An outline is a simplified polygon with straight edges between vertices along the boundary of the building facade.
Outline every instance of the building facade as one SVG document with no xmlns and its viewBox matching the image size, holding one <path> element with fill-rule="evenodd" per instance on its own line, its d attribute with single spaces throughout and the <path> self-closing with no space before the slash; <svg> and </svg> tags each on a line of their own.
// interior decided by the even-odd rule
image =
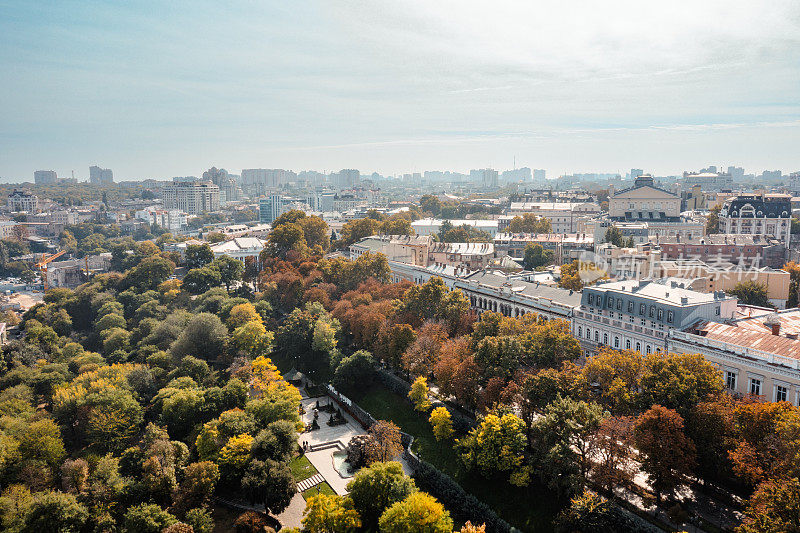
<svg viewBox="0 0 800 533">
<path fill-rule="evenodd" d="M 732 318 L 736 310 L 736 299 L 719 292 L 704 294 L 687 288 L 686 280 L 664 279 L 656 281 L 644 280 L 602 283 L 585 288 L 582 292 L 579 308 L 575 309 L 572 322 L 572 333 L 580 342 L 586 354 L 596 353 L 602 345 L 617 349 L 633 349 L 647 354 L 666 349 L 668 333 L 673 329 L 682 330 L 701 320 L 718 321 Z"/>
<path fill-rule="evenodd" d="M 508 212 L 508 216 L 500 219 L 500 229 L 503 230 L 514 216 L 531 213 L 550 221 L 553 233 L 574 233 L 578 231 L 579 222 L 600 214 L 601 210 L 599 204 L 592 202 L 511 202 Z"/>
<path fill-rule="evenodd" d="M 196 215 L 205 212 L 209 212 L 218 211 L 220 207 L 220 195 L 218 186 L 210 182 L 196 181 L 188 181 L 186 182 L 174 182 L 168 185 L 163 188 L 164 204 L 165 209 L 181 211 L 190 215 Z"/>
<path fill-rule="evenodd" d="M 38 170 L 34 172 L 34 183 L 38 185 L 43 185 L 56 184 L 58 181 L 58 179 L 56 171 L 50 170 Z"/>
<path fill-rule="evenodd" d="M 114 183 L 113 174 L 112 169 L 103 169 L 98 166 L 94 165 L 89 167 L 89 180 L 91 184 L 96 185 L 106 185 Z"/>
<path fill-rule="evenodd" d="M 720 210 L 719 216 L 720 232 L 730 235 L 753 235 L 773 237 L 777 239 L 788 248 L 791 240 L 791 196 L 782 194 L 756 194 L 752 195 L 741 195 L 728 199 Z"/>
<path fill-rule="evenodd" d="M 38 212 L 39 206 L 39 200 L 37 196 L 26 190 L 15 190 L 7 197 L 7 207 L 10 212 L 17 212 L 34 213 Z"/>
</svg>

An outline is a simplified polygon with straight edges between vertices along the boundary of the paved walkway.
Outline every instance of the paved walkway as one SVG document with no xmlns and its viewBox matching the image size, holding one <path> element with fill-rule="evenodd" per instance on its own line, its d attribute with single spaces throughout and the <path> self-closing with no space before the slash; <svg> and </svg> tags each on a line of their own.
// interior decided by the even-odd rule
<svg viewBox="0 0 800 533">
<path fill-rule="evenodd" d="M 281 513 L 275 516 L 284 528 L 292 528 L 296 527 L 302 529 L 302 517 L 307 503 L 299 492 L 293 496 L 289 506 Z"/>
<path fill-rule="evenodd" d="M 356 435 L 365 433 L 360 424 L 349 415 L 343 411 L 343 415 L 348 423 L 335 426 L 328 426 L 327 423 L 330 417 L 330 413 L 324 411 L 320 408 L 318 422 L 320 429 L 302 433 L 299 437 L 300 443 L 307 442 L 309 446 L 332 442 L 339 441 L 346 447 L 352 437 Z M 331 403 L 336 406 L 335 402 L 328 397 L 301 400 L 306 413 L 302 415 L 303 423 L 307 425 L 313 423 L 313 411 L 318 401 L 321 407 Z"/>
</svg>

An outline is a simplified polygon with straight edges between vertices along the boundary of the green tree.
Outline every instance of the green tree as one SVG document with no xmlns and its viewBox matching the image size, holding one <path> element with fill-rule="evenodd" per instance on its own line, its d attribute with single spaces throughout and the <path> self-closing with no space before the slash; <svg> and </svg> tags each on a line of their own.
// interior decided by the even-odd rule
<svg viewBox="0 0 800 533">
<path fill-rule="evenodd" d="M 269 460 L 264 461 L 253 459 L 250 464 L 241 482 L 243 489 L 252 503 L 262 503 L 269 512 L 277 514 L 287 508 L 297 490 L 297 486 L 291 471 L 287 464 Z"/>
<path fill-rule="evenodd" d="M 189 355 L 210 360 L 220 359 L 225 353 L 227 344 L 228 330 L 217 315 L 209 313 L 199 313 L 188 322 L 180 335 L 171 346 L 170 350 L 173 356 L 178 357 Z"/>
<path fill-rule="evenodd" d="M 552 250 L 546 250 L 539 244 L 529 243 L 525 249 L 523 261 L 523 265 L 525 269 L 532 270 L 552 263 L 554 258 Z"/>
<path fill-rule="evenodd" d="M 800 531 L 800 488 L 800 481 L 796 478 L 785 479 L 781 478 L 763 481 L 748 500 L 744 519 L 742 523 L 737 529 L 737 533 L 776 533 Z"/>
<path fill-rule="evenodd" d="M 203 244 L 199 245 L 187 245 L 185 253 L 185 262 L 188 269 L 200 268 L 206 266 L 214 260 L 214 253 L 208 244 Z"/>
<path fill-rule="evenodd" d="M 428 213 L 435 217 L 439 215 L 442 207 L 442 203 L 439 198 L 434 195 L 427 194 L 429 195 L 423 195 L 420 199 L 420 205 L 423 212 Z"/>
<path fill-rule="evenodd" d="M 241 261 L 225 255 L 223 255 L 213 260 L 210 267 L 215 269 L 220 273 L 221 281 L 229 292 L 231 284 L 242 279 L 242 277 L 244 270 L 244 263 Z"/>
<path fill-rule="evenodd" d="M 605 235 L 603 242 L 613 244 L 614 246 L 621 247 L 625 244 L 625 239 L 621 230 L 612 224 L 608 228 Z"/>
<path fill-rule="evenodd" d="M 335 371 L 332 382 L 336 389 L 347 394 L 367 385 L 371 380 L 375 372 L 375 362 L 370 353 L 365 350 L 359 350 L 353 354 L 342 359 Z"/>
<path fill-rule="evenodd" d="M 712 234 L 716 234 L 720 233 L 719 228 L 719 214 L 722 208 L 722 204 L 718 204 L 713 207 L 709 212 L 706 223 L 705 233 L 709 235 Z"/>
<path fill-rule="evenodd" d="M 405 322 L 414 325 L 420 325 L 427 320 L 440 320 L 446 322 L 453 332 L 458 326 L 462 318 L 467 312 L 469 308 L 469 302 L 463 292 L 449 289 L 440 278 L 434 277 L 422 285 L 414 285 L 405 293 L 399 311 Z"/>
<path fill-rule="evenodd" d="M 526 213 L 521 216 L 516 216 L 510 221 L 506 231 L 509 233 L 532 233 L 536 234 L 541 233 L 552 233 L 552 226 L 549 219 L 530 213 Z"/>
<path fill-rule="evenodd" d="M 78 533 L 82 531 L 88 518 L 88 513 L 85 507 L 77 501 L 75 495 L 48 491 L 36 495 L 27 512 L 22 529 L 22 533 Z"/>
<path fill-rule="evenodd" d="M 201 294 L 212 288 L 217 287 L 222 283 L 222 278 L 220 272 L 214 268 L 206 266 L 204 267 L 191 269 L 184 278 L 182 287 L 192 294 Z"/>
<path fill-rule="evenodd" d="M 144 503 L 129 508 L 125 514 L 123 520 L 123 531 L 126 533 L 161 533 L 162 530 L 177 522 L 175 517 L 157 505 Z"/>
<path fill-rule="evenodd" d="M 382 514 L 379 523 L 381 533 L 451 533 L 453 529 L 453 522 L 448 511 L 433 497 L 425 493 L 417 492 L 408 496 L 405 500 L 395 503 Z"/>
<path fill-rule="evenodd" d="M 728 294 L 737 297 L 740 304 L 771 308 L 773 307 L 769 301 L 768 288 L 766 284 L 756 282 L 752 280 L 746 280 L 736 284 L 731 290 L 727 291 Z"/>
<path fill-rule="evenodd" d="M 413 480 L 404 474 L 401 464 L 395 461 L 388 462 L 378 462 L 358 470 L 353 478 L 347 485 L 348 494 L 361 518 L 365 529 L 374 531 L 377 527 L 379 518 L 386 509 L 395 503 L 402 501 L 417 490 Z"/>
<path fill-rule="evenodd" d="M 151 256 L 144 259 L 136 266 L 127 273 L 125 277 L 125 284 L 129 287 L 133 287 L 140 291 L 151 289 L 156 290 L 159 284 L 167 280 L 174 272 L 175 268 L 175 264 L 171 261 L 160 256 Z"/>
<path fill-rule="evenodd" d="M 568 492 L 582 489 L 588 478 L 589 472 L 593 464 L 596 440 L 593 438 L 600 426 L 605 414 L 600 405 L 566 398 L 559 396 L 545 408 L 544 416 L 534 423 L 534 433 L 538 436 L 543 454 L 544 469 L 548 474 L 551 487 Z"/>
</svg>

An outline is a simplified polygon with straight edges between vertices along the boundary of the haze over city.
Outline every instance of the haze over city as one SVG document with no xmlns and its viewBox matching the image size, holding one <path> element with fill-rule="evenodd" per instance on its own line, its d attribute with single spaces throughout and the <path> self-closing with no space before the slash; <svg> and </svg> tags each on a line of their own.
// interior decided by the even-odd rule
<svg viewBox="0 0 800 533">
<path fill-rule="evenodd" d="M 33 169 L 49 168 L 86 179 L 86 166 L 97 162 L 114 168 L 119 181 L 193 174 L 214 164 L 235 171 L 257 167 L 326 170 L 352 168 L 389 175 L 417 171 L 523 166 L 547 169 L 549 177 L 576 172 L 619 172 L 638 166 L 663 176 L 715 162 L 740 165 L 757 173 L 765 169 L 795 170 L 792 159 L 800 138 L 800 8 L 796 2 L 572 2 L 555 4 L 511 2 L 225 2 L 71 2 L 43 3 L 0 1 L 0 67 L 5 77 L 0 89 L 3 117 L 0 127 L 0 176 L 5 181 L 29 181 Z"/>
</svg>

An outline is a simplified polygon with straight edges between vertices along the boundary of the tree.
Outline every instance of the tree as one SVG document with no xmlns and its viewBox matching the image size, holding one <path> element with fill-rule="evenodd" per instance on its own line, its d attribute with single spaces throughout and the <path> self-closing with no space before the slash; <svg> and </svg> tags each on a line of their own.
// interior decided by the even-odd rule
<svg viewBox="0 0 800 533">
<path fill-rule="evenodd" d="M 378 420 L 370 427 L 369 432 L 370 438 L 367 443 L 365 451 L 368 463 L 391 461 L 401 453 L 403 449 L 401 442 L 401 437 L 399 428 L 393 422 Z"/>
<path fill-rule="evenodd" d="M 349 356 L 343 358 L 337 367 L 332 381 L 335 388 L 340 391 L 348 393 L 366 385 L 370 382 L 375 372 L 375 362 L 370 353 L 365 350 L 360 350 Z"/>
<path fill-rule="evenodd" d="M 772 308 L 768 294 L 768 289 L 766 284 L 756 282 L 752 280 L 746 280 L 736 284 L 733 289 L 726 292 L 730 295 L 736 296 L 741 304 L 746 305 L 750 305 L 760 307 Z"/>
<path fill-rule="evenodd" d="M 640 403 L 643 408 L 656 404 L 676 410 L 683 416 L 687 416 L 691 409 L 701 402 L 715 398 L 724 391 L 721 374 L 716 366 L 707 360 L 700 354 L 666 354 L 656 353 L 647 355 L 645 359 L 645 368 L 639 383 L 641 397 Z"/>
<path fill-rule="evenodd" d="M 456 441 L 458 452 L 467 469 L 478 469 L 485 477 L 492 477 L 500 473 L 509 473 L 513 474 L 519 472 L 523 461 L 523 454 L 526 444 L 525 427 L 521 419 L 510 413 L 500 414 L 490 413 L 481 420 L 479 426 L 470 431 L 466 438 Z"/>
<path fill-rule="evenodd" d="M 441 440 L 448 439 L 454 433 L 450 412 L 444 407 L 436 407 L 431 413 L 429 420 L 432 426 L 433 433 L 437 440 Z"/>
<path fill-rule="evenodd" d="M 406 370 L 416 375 L 427 375 L 438 359 L 439 350 L 447 339 L 447 331 L 443 325 L 435 322 L 427 322 L 417 331 L 416 338 L 406 351 L 402 356 L 402 363 Z"/>
<path fill-rule="evenodd" d="M 640 453 L 641 468 L 647 475 L 659 502 L 664 494 L 670 495 L 679 486 L 683 484 L 685 476 L 691 473 L 695 463 L 695 447 L 691 440 L 683 432 L 684 420 L 677 412 L 659 405 L 655 405 L 637 418 L 634 428 L 634 441 Z"/>
<path fill-rule="evenodd" d="M 604 417 L 603 409 L 597 404 L 584 402 L 558 396 L 555 401 L 548 405 L 543 416 L 534 423 L 534 431 L 537 435 L 544 451 L 544 468 L 550 476 L 550 487 L 567 491 L 584 488 L 589 472 L 593 464 L 596 440 L 594 436 L 599 428 Z"/>
<path fill-rule="evenodd" d="M 535 234 L 542 233 L 552 233 L 552 226 L 550 220 L 546 218 L 538 216 L 532 213 L 526 213 L 521 216 L 516 216 L 510 221 L 506 231 L 509 233 L 531 233 Z"/>
<path fill-rule="evenodd" d="M 230 287 L 233 282 L 241 280 L 244 270 L 244 264 L 242 261 L 233 258 L 226 255 L 222 255 L 212 261 L 210 267 L 217 270 L 219 272 L 222 282 L 225 286 L 226 290 L 230 291 Z"/>
<path fill-rule="evenodd" d="M 427 194 L 420 197 L 420 206 L 423 212 L 428 213 L 435 217 L 439 215 L 442 207 L 442 203 L 439 198 L 434 195 Z"/>
<path fill-rule="evenodd" d="M 175 517 L 157 505 L 144 503 L 132 507 L 125 513 L 123 521 L 123 531 L 126 533 L 161 533 L 162 530 L 177 522 Z"/>
<path fill-rule="evenodd" d="M 377 530 L 378 521 L 384 510 L 395 503 L 403 500 L 413 493 L 417 491 L 413 479 L 405 475 L 400 464 L 394 460 L 387 462 L 376 462 L 357 471 L 352 480 L 348 483 L 346 488 L 355 508 L 361 517 L 365 530 Z"/>
<path fill-rule="evenodd" d="M 587 490 L 581 495 L 571 500 L 571 505 L 560 513 L 555 522 L 555 530 L 559 533 L 590 533 L 604 531 L 637 531 L 641 529 L 636 520 L 626 517 L 619 507 L 598 495 L 592 493 Z"/>
<path fill-rule="evenodd" d="M 278 514 L 288 507 L 292 498 L 297 491 L 297 486 L 288 464 L 267 459 L 264 461 L 253 459 L 241 481 L 243 489 L 252 503 L 262 503 L 267 510 L 274 514 Z"/>
<path fill-rule="evenodd" d="M 423 412 L 427 412 L 431 407 L 431 403 L 428 397 L 429 391 L 426 378 L 420 376 L 414 381 L 407 397 L 413 401 L 415 410 Z"/>
<path fill-rule="evenodd" d="M 251 453 L 254 458 L 263 460 L 268 459 L 280 462 L 285 462 L 290 460 L 297 447 L 297 433 L 295 425 L 291 421 L 285 420 L 280 420 L 268 424 L 266 428 L 258 433 L 251 443 Z"/>
<path fill-rule="evenodd" d="M 592 284 L 606 277 L 606 272 L 600 269 L 592 262 L 584 262 L 576 259 L 569 263 L 561 266 L 560 273 L 560 277 L 558 283 L 559 287 L 575 291 L 581 291 L 584 287 Z"/>
<path fill-rule="evenodd" d="M 183 474 L 184 476 L 180 486 L 179 497 L 183 508 L 186 509 L 199 506 L 204 503 L 211 497 L 220 478 L 220 474 L 218 466 L 214 463 L 210 461 L 200 461 L 188 465 L 184 470 Z"/>
<path fill-rule="evenodd" d="M 188 269 L 200 268 L 206 266 L 214 260 L 214 253 L 208 244 L 203 244 L 199 245 L 187 245 L 185 252 L 185 262 Z"/>
<path fill-rule="evenodd" d="M 144 291 L 149 289 L 154 290 L 163 282 L 167 280 L 174 272 L 175 268 L 175 264 L 171 261 L 160 256 L 151 256 L 144 259 L 136 266 L 127 273 L 125 277 L 125 284 L 130 287 L 133 287 L 140 291 Z"/>
<path fill-rule="evenodd" d="M 441 225 L 438 235 L 439 241 L 444 242 L 491 242 L 491 237 L 488 233 L 478 229 L 471 225 L 465 223 L 458 227 L 454 227 L 447 221 Z M 446 224 L 449 224 L 450 229 L 446 229 Z"/>
<path fill-rule="evenodd" d="M 189 355 L 208 360 L 220 359 L 225 352 L 227 341 L 227 329 L 217 315 L 209 313 L 199 313 L 190 320 L 170 348 L 172 355 L 178 357 Z"/>
<path fill-rule="evenodd" d="M 592 479 L 611 494 L 615 486 L 623 486 L 632 480 L 633 476 L 632 459 L 633 451 L 631 446 L 634 420 L 630 417 L 607 417 L 600 424 L 599 428 L 593 436 L 594 462 Z"/>
<path fill-rule="evenodd" d="M 792 308 L 797 307 L 800 300 L 798 296 L 800 293 L 800 265 L 792 260 L 784 265 L 782 269 L 790 274 L 789 293 L 787 303 L 787 308 Z"/>
<path fill-rule="evenodd" d="M 480 376 L 480 370 L 470 349 L 470 339 L 466 336 L 448 340 L 443 344 L 439 352 L 439 357 L 434 366 L 434 374 L 441 393 L 447 396 L 453 396 L 463 405 L 470 408 L 474 407 L 476 402 Z"/>
<path fill-rule="evenodd" d="M 251 303 L 247 302 L 247 303 L 238 304 L 231 308 L 226 322 L 230 330 L 234 330 L 250 322 L 255 322 L 263 324 L 263 319 L 255 308 Z"/>
<path fill-rule="evenodd" d="M 722 204 L 718 204 L 711 208 L 707 217 L 706 225 L 705 229 L 705 233 L 709 235 L 719 233 L 719 214 L 722 208 Z"/>
<path fill-rule="evenodd" d="M 403 303 L 400 309 L 400 313 L 409 319 L 407 323 L 418 325 L 427 320 L 443 320 L 450 326 L 452 332 L 459 323 L 463 314 L 469 310 L 469 302 L 461 291 L 448 289 L 440 278 L 434 277 L 424 284 L 412 286 L 403 297 Z"/>
<path fill-rule="evenodd" d="M 539 244 L 529 243 L 526 247 L 524 252 L 523 265 L 525 269 L 532 270 L 552 263 L 554 258 L 552 250 L 546 250 Z"/>
<path fill-rule="evenodd" d="M 43 533 L 47 532 L 60 533 L 79 533 L 83 528 L 88 518 L 88 513 L 85 507 L 77 501 L 75 495 L 49 491 L 40 493 L 35 496 L 25 517 L 22 533 Z"/>
<path fill-rule="evenodd" d="M 185 520 L 188 525 L 192 527 L 193 533 L 212 533 L 214 529 L 214 522 L 210 510 L 199 508 L 194 508 L 186 512 Z"/>
<path fill-rule="evenodd" d="M 603 242 L 610 243 L 615 246 L 620 247 L 624 245 L 625 240 L 622 231 L 613 224 L 608 227 Z"/>
<path fill-rule="evenodd" d="M 362 239 L 370 236 L 378 234 L 381 225 L 379 221 L 369 218 L 363 218 L 350 221 L 344 224 L 341 231 L 340 248 L 345 248 Z"/>
<path fill-rule="evenodd" d="M 778 478 L 762 482 L 748 500 L 744 519 L 742 523 L 737 529 L 737 533 L 771 533 L 794 532 L 800 531 L 800 488 L 800 481 L 796 478 Z"/>
<path fill-rule="evenodd" d="M 183 288 L 192 294 L 198 295 L 203 293 L 214 287 L 218 287 L 222 282 L 222 278 L 219 271 L 211 267 L 208 266 L 204 267 L 191 269 L 186 275 L 183 280 Z"/>
<path fill-rule="evenodd" d="M 309 498 L 303 513 L 302 523 L 304 530 L 310 533 L 348 533 L 361 527 L 361 521 L 358 514 L 355 510 L 351 499 L 335 495 L 328 496 L 321 494 Z"/>
<path fill-rule="evenodd" d="M 425 493 L 417 492 L 410 495 L 403 501 L 395 503 L 382 514 L 379 522 L 380 532 L 385 533 L 451 533 L 453 528 L 453 522 L 448 511 L 433 497 Z"/>
</svg>

